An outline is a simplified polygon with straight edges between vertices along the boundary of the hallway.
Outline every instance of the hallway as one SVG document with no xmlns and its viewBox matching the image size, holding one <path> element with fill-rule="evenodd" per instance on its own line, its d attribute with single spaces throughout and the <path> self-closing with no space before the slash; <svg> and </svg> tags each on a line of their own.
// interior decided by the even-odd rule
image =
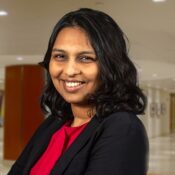
<svg viewBox="0 0 175 175">
<path fill-rule="evenodd" d="M 174 134 L 166 136 L 153 138 L 149 140 L 150 144 L 150 156 L 149 161 L 150 159 L 149 165 L 149 169 L 150 175 L 175 175 L 175 134 Z"/>
<path fill-rule="evenodd" d="M 175 175 L 175 134 L 172 134 L 172 135 L 154 138 L 150 139 L 150 154 L 149 171 L 149 175 Z M 2 143 L 3 137 L 3 129 L 4 128 L 0 127 L 0 175 L 6 175 L 13 161 L 2 160 L 2 156 L 3 141 Z"/>
</svg>

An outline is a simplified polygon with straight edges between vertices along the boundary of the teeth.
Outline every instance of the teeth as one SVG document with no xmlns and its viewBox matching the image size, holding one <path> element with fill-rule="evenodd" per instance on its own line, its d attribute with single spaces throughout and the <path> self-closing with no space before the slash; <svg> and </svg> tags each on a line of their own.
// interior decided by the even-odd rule
<svg viewBox="0 0 175 175">
<path fill-rule="evenodd" d="M 78 86 L 82 84 L 81 82 L 65 82 L 67 87 L 74 87 Z"/>
</svg>

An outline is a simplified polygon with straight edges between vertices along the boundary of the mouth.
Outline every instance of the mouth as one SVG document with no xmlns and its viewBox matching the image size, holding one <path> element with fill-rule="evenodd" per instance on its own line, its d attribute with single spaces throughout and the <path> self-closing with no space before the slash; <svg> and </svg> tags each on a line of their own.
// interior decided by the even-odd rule
<svg viewBox="0 0 175 175">
<path fill-rule="evenodd" d="M 66 91 L 71 92 L 75 92 L 82 88 L 84 86 L 85 82 L 81 81 L 66 81 L 65 79 L 64 84 L 64 86 L 66 90 Z"/>
</svg>

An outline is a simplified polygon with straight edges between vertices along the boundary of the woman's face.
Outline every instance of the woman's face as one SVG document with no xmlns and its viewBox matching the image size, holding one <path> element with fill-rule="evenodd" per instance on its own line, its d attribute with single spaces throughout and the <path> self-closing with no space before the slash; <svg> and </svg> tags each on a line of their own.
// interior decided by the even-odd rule
<svg viewBox="0 0 175 175">
<path fill-rule="evenodd" d="M 88 95 L 93 93 L 98 88 L 99 84 L 98 76 L 99 74 L 98 61 L 95 54 L 94 50 L 91 45 L 86 33 L 83 29 L 76 27 L 66 27 L 61 30 L 58 35 L 54 44 L 50 61 L 49 66 L 49 70 L 51 78 L 56 89 L 60 94 L 68 103 L 75 104 L 79 104 L 81 105 L 86 104 Z"/>
</svg>

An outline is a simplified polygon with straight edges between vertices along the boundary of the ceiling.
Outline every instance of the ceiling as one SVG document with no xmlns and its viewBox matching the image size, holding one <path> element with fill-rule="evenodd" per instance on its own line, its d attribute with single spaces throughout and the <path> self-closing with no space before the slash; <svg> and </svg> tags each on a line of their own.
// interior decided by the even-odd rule
<svg viewBox="0 0 175 175">
<path fill-rule="evenodd" d="M 32 0 L 28 1 L 24 0 L 0 0 L 0 10 L 4 10 L 8 12 L 7 16 L 0 17 L 0 83 L 4 83 L 4 67 L 9 65 L 34 63 L 35 64 L 41 61 L 46 50 L 49 37 L 53 27 L 58 20 L 67 12 L 82 7 L 88 7 L 101 10 L 107 13 L 113 17 L 129 38 L 129 42 L 130 54 L 132 59 L 138 68 L 140 80 L 143 84 L 175 92 L 175 0 L 167 0 L 166 2 L 156 3 L 152 2 L 152 0 L 103 0 Z M 24 60 L 17 60 L 20 56 Z"/>
</svg>

